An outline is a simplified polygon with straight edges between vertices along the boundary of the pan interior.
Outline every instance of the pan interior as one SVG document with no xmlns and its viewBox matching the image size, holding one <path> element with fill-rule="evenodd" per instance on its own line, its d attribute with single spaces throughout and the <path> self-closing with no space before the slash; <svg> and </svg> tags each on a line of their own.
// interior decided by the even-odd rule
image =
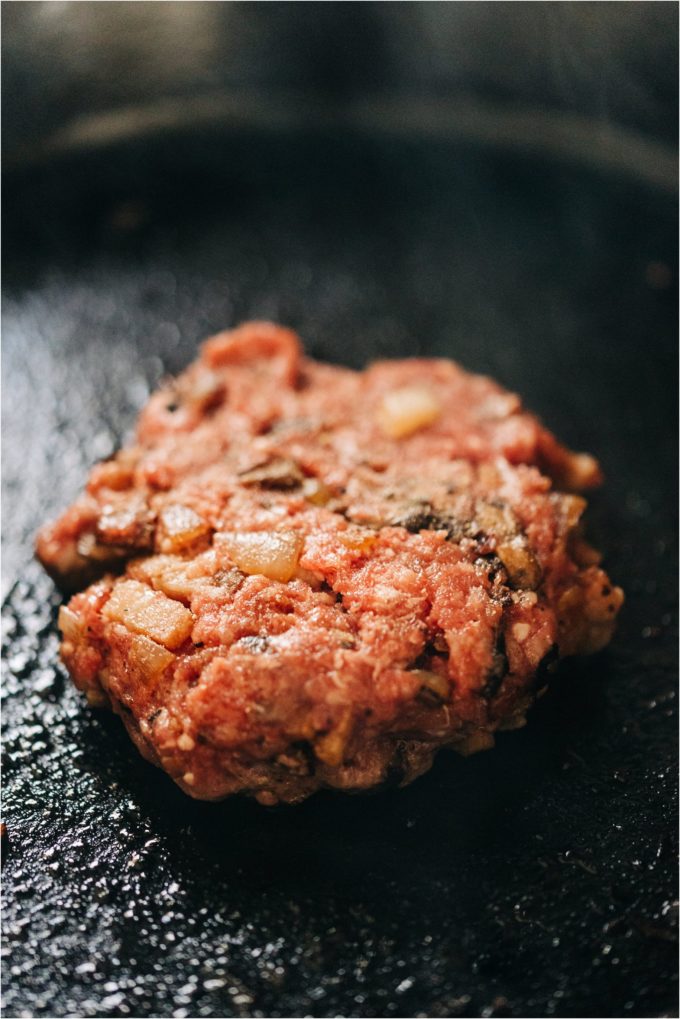
<svg viewBox="0 0 680 1019">
<path fill-rule="evenodd" d="M 224 138 L 200 130 L 70 155 L 10 173 L 5 186 L 4 400 L 5 780 L 5 1007 L 7 1015 L 650 1015 L 671 1011 L 675 1000 L 675 839 L 676 337 L 674 200 L 666 192 L 568 165 L 447 142 L 247 133 Z M 87 709 L 58 666 L 55 615 L 58 597 L 31 558 L 32 534 L 79 491 L 89 465 L 124 441 L 151 387 L 192 360 L 197 342 L 211 332 L 250 317 L 275 318 L 299 330 L 311 355 L 358 366 L 375 357 L 416 354 L 449 356 L 519 392 L 563 441 L 598 455 L 608 480 L 589 508 L 589 530 L 628 598 L 612 648 L 588 661 L 567 663 L 521 732 L 502 735 L 494 752 L 463 760 L 443 753 L 430 773 L 408 789 L 355 798 L 321 793 L 298 808 L 267 811 L 241 799 L 215 805 L 192 802 L 136 754 L 116 719 Z"/>
</svg>

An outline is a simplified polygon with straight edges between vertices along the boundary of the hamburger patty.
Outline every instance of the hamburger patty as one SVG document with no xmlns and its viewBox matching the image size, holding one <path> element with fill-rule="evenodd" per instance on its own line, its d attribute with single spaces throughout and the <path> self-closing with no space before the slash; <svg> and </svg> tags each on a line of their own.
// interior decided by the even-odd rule
<svg viewBox="0 0 680 1019">
<path fill-rule="evenodd" d="M 195 364 L 151 398 L 139 419 L 136 442 L 92 470 L 84 496 L 37 537 L 37 556 L 64 589 L 86 588 L 61 609 L 62 657 L 76 684 L 94 704 L 109 705 L 120 714 L 138 748 L 192 796 L 213 800 L 242 791 L 267 804 L 298 801 L 322 786 L 360 791 L 388 781 L 406 783 L 427 769 L 437 748 L 447 745 L 465 754 L 493 745 L 494 730 L 517 728 L 556 657 L 597 651 L 609 641 L 623 596 L 599 566 L 599 556 L 580 535 L 585 499 L 572 492 L 600 482 L 595 459 L 568 451 L 510 394 L 487 378 L 468 374 L 450 361 L 418 359 L 376 363 L 361 373 L 305 359 L 295 334 L 271 323 L 250 323 L 206 341 Z"/>
</svg>

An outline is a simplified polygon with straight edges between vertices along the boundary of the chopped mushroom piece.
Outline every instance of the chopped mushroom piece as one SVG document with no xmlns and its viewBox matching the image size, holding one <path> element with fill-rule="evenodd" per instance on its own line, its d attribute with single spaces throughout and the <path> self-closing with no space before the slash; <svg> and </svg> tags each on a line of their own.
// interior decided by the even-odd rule
<svg viewBox="0 0 680 1019">
<path fill-rule="evenodd" d="M 278 457 L 240 473 L 239 478 L 241 484 L 247 486 L 259 486 L 263 488 L 287 490 L 296 488 L 303 483 L 304 477 L 296 463 L 289 459 Z"/>
<path fill-rule="evenodd" d="M 511 582 L 516 588 L 529 589 L 535 589 L 541 581 L 541 569 L 536 557 L 528 545 L 526 540 L 523 536 L 517 535 L 509 540 L 500 542 L 497 546 L 496 553 L 506 569 Z"/>
</svg>

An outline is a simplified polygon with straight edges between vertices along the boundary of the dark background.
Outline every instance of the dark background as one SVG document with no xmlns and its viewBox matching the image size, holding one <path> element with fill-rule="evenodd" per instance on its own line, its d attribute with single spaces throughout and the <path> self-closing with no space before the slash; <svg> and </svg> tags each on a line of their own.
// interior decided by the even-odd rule
<svg viewBox="0 0 680 1019">
<path fill-rule="evenodd" d="M 677 170 L 677 7 L 673 4 L 13 4 L 3 4 L 4 257 L 3 261 L 4 793 L 4 1014 L 46 1016 L 656 1016 L 677 1014 L 676 752 L 677 604 Z M 523 731 L 500 736 L 496 750 L 465 760 L 443 753 L 431 772 L 408 789 L 360 798 L 321 793 L 299 807 L 266 810 L 248 802 L 194 803 L 139 757 L 116 719 L 87 709 L 57 664 L 56 593 L 31 558 L 34 530 L 77 494 L 90 464 L 118 446 L 158 378 L 186 366 L 204 335 L 251 316 L 271 316 L 297 328 L 313 355 L 358 366 L 373 357 L 444 353 L 518 391 L 561 438 L 600 457 L 608 482 L 591 500 L 588 527 L 628 600 L 612 647 L 590 660 L 567 662 Z"/>
</svg>

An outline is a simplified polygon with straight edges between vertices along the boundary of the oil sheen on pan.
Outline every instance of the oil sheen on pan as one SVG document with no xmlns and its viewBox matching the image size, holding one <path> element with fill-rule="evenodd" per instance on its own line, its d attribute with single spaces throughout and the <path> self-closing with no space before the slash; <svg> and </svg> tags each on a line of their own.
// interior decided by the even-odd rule
<svg viewBox="0 0 680 1019">
<path fill-rule="evenodd" d="M 60 611 L 61 655 L 74 681 L 93 705 L 109 706 L 119 713 L 139 750 L 193 797 L 215 800 L 241 791 L 267 805 L 300 801 L 321 787 L 360 792 L 387 783 L 408 783 L 427 769 L 441 746 L 466 754 L 493 746 L 495 731 L 517 728 L 560 657 L 596 652 L 609 642 L 624 595 L 600 568 L 600 555 L 583 539 L 581 519 L 586 503 L 578 492 L 601 482 L 597 461 L 564 448 L 509 391 L 446 360 L 416 359 L 375 363 L 361 373 L 305 358 L 296 334 L 275 324 L 253 322 L 211 338 L 188 370 L 152 397 L 140 416 L 135 442 L 92 470 L 83 497 L 38 535 L 37 556 L 63 589 L 77 592 Z"/>
</svg>

